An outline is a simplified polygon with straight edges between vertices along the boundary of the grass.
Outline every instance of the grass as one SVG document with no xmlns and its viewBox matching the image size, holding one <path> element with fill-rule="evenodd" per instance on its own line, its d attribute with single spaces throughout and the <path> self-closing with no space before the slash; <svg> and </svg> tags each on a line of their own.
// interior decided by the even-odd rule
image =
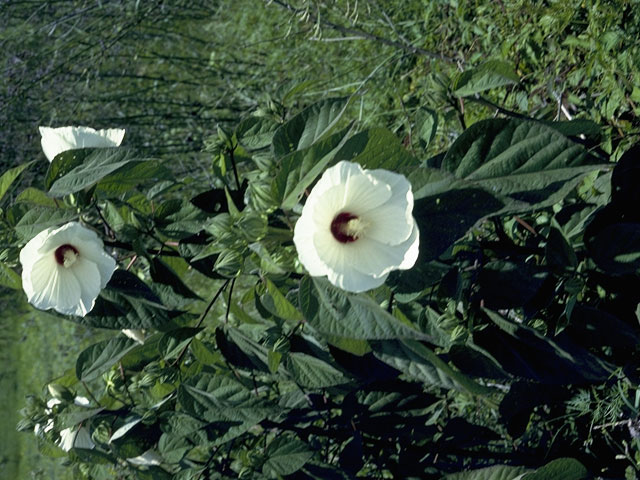
<svg viewBox="0 0 640 480">
<path fill-rule="evenodd" d="M 29 395 L 43 395 L 43 389 L 46 384 L 67 369 L 74 367 L 76 356 L 88 343 L 92 333 L 78 325 L 70 322 L 53 321 L 52 317 L 40 313 L 28 307 L 21 292 L 4 292 L 0 294 L 0 306 L 4 314 L 0 320 L 2 352 L 0 356 L 4 366 L 0 379 L 0 398 L 7 407 L 0 412 L 0 428 L 4 433 L 0 438 L 0 464 L 2 465 L 0 478 L 13 479 L 49 479 L 64 480 L 70 473 L 55 460 L 42 456 L 33 437 L 16 432 L 16 425 L 20 419 L 19 410 L 25 405 L 25 397 Z"/>
</svg>

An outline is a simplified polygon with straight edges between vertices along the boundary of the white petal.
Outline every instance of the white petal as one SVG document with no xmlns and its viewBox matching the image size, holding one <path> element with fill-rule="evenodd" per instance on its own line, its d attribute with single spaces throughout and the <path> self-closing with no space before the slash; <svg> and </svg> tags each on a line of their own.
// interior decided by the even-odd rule
<svg viewBox="0 0 640 480">
<path fill-rule="evenodd" d="M 91 449 L 95 447 L 95 443 L 91 439 L 89 431 L 86 427 L 80 427 L 79 429 L 71 428 L 63 429 L 60 433 L 60 438 L 57 445 L 63 450 L 67 452 L 74 448 Z"/>
<path fill-rule="evenodd" d="M 88 449 L 92 449 L 95 447 L 95 443 L 92 441 L 89 430 L 85 427 L 81 427 L 77 432 L 73 446 L 76 448 Z"/>
<path fill-rule="evenodd" d="M 403 260 L 397 268 L 401 270 L 406 270 L 411 268 L 414 266 L 419 255 L 419 230 L 417 225 L 414 221 L 414 226 L 410 236 L 404 243 L 398 246 L 399 249 L 401 247 L 405 249 L 405 252 Z"/>
<path fill-rule="evenodd" d="M 368 212 L 362 215 L 362 219 L 366 226 L 365 235 L 366 237 L 388 245 L 397 245 L 407 240 L 411 234 L 415 223 L 410 210 L 407 209 L 406 205 L 400 207 L 386 203 L 386 204 Z"/>
<path fill-rule="evenodd" d="M 413 196 L 410 182 L 402 175 L 380 169 L 368 172 L 380 181 L 389 185 L 393 194 L 384 205 L 370 210 L 362 214 L 369 226 L 365 235 L 380 242 L 392 245 L 406 241 L 411 234 L 415 223 L 412 216 L 413 204 Z"/>
<path fill-rule="evenodd" d="M 367 175 L 351 176 L 346 182 L 345 197 L 343 210 L 360 216 L 364 212 L 378 207 L 384 204 L 391 198 L 392 194 L 391 187 L 385 183 L 378 181 L 374 177 Z"/>
<path fill-rule="evenodd" d="M 145 336 L 143 330 L 137 329 L 122 329 L 122 333 L 126 336 L 132 339 L 141 344 L 144 344 Z"/>
<path fill-rule="evenodd" d="M 60 400 L 56 398 L 52 398 L 48 400 L 46 405 L 48 409 L 50 409 L 54 406 L 59 404 L 62 403 L 61 400 Z"/>
<path fill-rule="evenodd" d="M 46 252 L 54 250 L 58 247 L 65 244 L 70 244 L 77 248 L 77 244 L 86 243 L 97 243 L 101 248 L 103 244 L 95 232 L 83 226 L 77 222 L 68 222 L 67 224 L 55 229 L 49 229 L 46 240 L 42 244 L 38 252 L 42 254 Z"/>
<path fill-rule="evenodd" d="M 84 316 L 93 308 L 96 299 L 102 289 L 101 282 L 100 273 L 95 263 L 83 258 L 81 255 L 76 261 L 68 270 L 74 275 L 80 286 L 81 290 L 81 295 L 77 311 L 82 312 L 79 314 L 75 315 Z"/>
<path fill-rule="evenodd" d="M 86 407 L 90 406 L 90 401 L 87 397 L 81 396 L 76 396 L 74 399 L 74 404 L 78 406 Z"/>
<path fill-rule="evenodd" d="M 48 228 L 39 233 L 26 244 L 22 249 L 20 253 L 20 260 L 23 270 L 30 270 L 32 266 L 41 256 L 40 252 L 44 244 L 47 240 L 51 232 L 55 231 L 55 228 Z"/>
<path fill-rule="evenodd" d="M 319 228 L 325 228 L 317 223 L 312 213 L 313 205 L 306 204 L 303 210 L 302 216 L 297 220 L 294 230 L 294 235 L 293 239 L 301 263 L 309 272 L 313 276 L 319 276 L 326 275 L 328 271 L 325 264 L 320 258 L 317 250 L 314 244 L 314 237 Z M 330 228 L 330 224 L 326 228 Z"/>
<path fill-rule="evenodd" d="M 76 438 L 77 431 L 75 431 L 70 428 L 67 428 L 60 431 L 60 438 L 58 442 L 58 446 L 63 450 L 67 452 L 73 448 L 74 444 L 75 436 Z"/>
<path fill-rule="evenodd" d="M 157 451 L 150 449 L 145 452 L 139 456 L 126 459 L 128 462 L 135 465 L 146 466 L 156 466 L 162 463 L 163 459 Z"/>
<path fill-rule="evenodd" d="M 51 161 L 60 153 L 69 150 L 81 148 L 98 147 L 112 147 L 119 146 L 124 138 L 125 130 L 121 129 L 114 129 L 98 130 L 88 127 L 73 127 L 70 126 L 58 128 L 40 127 L 39 130 L 42 137 L 41 144 L 46 157 Z"/>
<path fill-rule="evenodd" d="M 32 267 L 31 271 L 23 271 L 23 287 L 27 295 L 28 300 L 34 307 L 44 310 L 52 308 L 61 313 L 74 314 L 81 296 L 81 289 L 74 275 L 66 269 L 57 264 L 52 252 L 51 255 L 41 257 Z"/>
<path fill-rule="evenodd" d="M 100 283 L 100 289 L 103 289 L 111 278 L 117 267 L 115 259 L 102 250 L 95 245 L 78 244 L 79 257 L 91 262 L 96 266 L 99 273 Z"/>
<path fill-rule="evenodd" d="M 376 278 L 372 276 L 364 274 L 352 268 L 350 268 L 340 272 L 330 272 L 327 278 L 333 285 L 343 289 L 343 290 L 355 293 L 363 292 L 377 287 L 383 284 L 388 275 L 384 275 L 380 277 Z"/>
<path fill-rule="evenodd" d="M 370 275 L 377 278 L 397 268 L 403 261 L 405 252 L 404 248 L 396 246 L 387 245 L 368 238 L 362 238 L 353 243 L 357 246 L 348 258 L 348 266 L 364 274 Z"/>
<path fill-rule="evenodd" d="M 349 268 L 347 259 L 353 249 L 354 243 L 341 243 L 336 240 L 330 230 L 318 230 L 313 238 L 313 245 L 318 256 L 320 262 L 325 265 L 325 271 L 343 271 L 347 268 Z"/>
<path fill-rule="evenodd" d="M 94 231 L 85 227 L 77 222 L 70 222 L 57 229 L 53 230 L 49 230 L 48 238 L 42 244 L 38 251 L 43 255 L 55 250 L 58 247 L 65 244 L 71 244 L 79 253 L 79 259 L 83 258 L 94 263 L 98 269 L 100 278 L 100 288 L 104 288 L 110 279 L 116 268 L 116 261 L 104 251 L 104 245 L 102 241 Z"/>
</svg>

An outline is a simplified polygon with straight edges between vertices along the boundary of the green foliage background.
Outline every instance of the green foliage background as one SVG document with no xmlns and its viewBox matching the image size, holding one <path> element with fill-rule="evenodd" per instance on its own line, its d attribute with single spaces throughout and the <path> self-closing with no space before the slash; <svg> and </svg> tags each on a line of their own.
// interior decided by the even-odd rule
<svg viewBox="0 0 640 480">
<path fill-rule="evenodd" d="M 605 127 L 590 139 L 589 149 L 618 159 L 638 138 L 640 31 L 636 2 L 433 1 L 334 2 L 226 1 L 131 2 L 45 1 L 3 2 L 0 6 L 0 38 L 3 78 L 0 88 L 0 160 L 3 170 L 36 159 L 37 163 L 22 180 L 26 186 L 46 169 L 37 131 L 38 125 L 90 125 L 96 128 L 127 127 L 126 144 L 139 148 L 147 156 L 169 160 L 173 173 L 187 188 L 202 181 L 214 186 L 211 162 L 215 142 L 209 140 L 219 124 L 232 132 L 249 111 L 282 118 L 321 98 L 354 95 L 344 118 L 356 121 L 356 128 L 388 127 L 419 160 L 445 151 L 465 128 L 500 113 L 546 120 L 586 119 Z M 37 394 L 44 383 L 74 365 L 72 359 L 89 343 L 89 330 L 39 314 L 25 312 L 13 293 L 4 294 L 6 343 L 2 384 L 21 388 L 3 388 L 9 407 L 1 419 L 4 431 L 12 431 L 19 416 L 10 417 L 23 405 L 23 393 Z M 570 404 L 579 417 L 595 407 L 594 416 L 602 423 L 617 421 L 621 396 L 607 387 L 598 387 L 575 396 Z M 63 471 L 33 465 L 34 452 L 22 447 L 22 462 L 16 467 L 12 446 L 26 444 L 25 435 L 4 445 L 0 459 L 19 472 L 9 478 L 23 478 L 42 469 L 41 478 L 63 478 Z M 503 227 L 527 248 L 533 248 L 529 231 L 513 220 Z M 607 182 L 592 179 L 583 184 L 583 197 L 597 201 Z M 477 407 L 462 395 L 451 403 L 471 420 Z M 535 215 L 522 221 L 554 231 L 561 230 Z M 563 236 L 572 234 L 565 229 L 557 238 L 559 265 L 566 261 Z M 204 293 L 212 286 L 200 277 L 190 280 Z M 443 325 L 446 336 L 456 337 L 455 325 Z M 53 335 L 64 348 L 53 349 L 50 342 Z M 38 364 L 48 365 L 34 374 L 35 356 Z M 597 289 L 591 284 L 584 295 L 593 295 Z M 496 62 L 487 69 L 485 60 Z M 532 323 L 531 328 L 550 328 Z M 486 419 L 472 418 L 482 425 Z"/>
</svg>

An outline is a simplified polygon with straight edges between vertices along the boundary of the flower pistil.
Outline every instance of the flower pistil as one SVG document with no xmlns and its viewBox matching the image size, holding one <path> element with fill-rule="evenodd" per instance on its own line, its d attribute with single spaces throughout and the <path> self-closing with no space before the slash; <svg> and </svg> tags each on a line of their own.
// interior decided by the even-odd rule
<svg viewBox="0 0 640 480">
<path fill-rule="evenodd" d="M 363 234 L 366 229 L 366 222 L 360 217 L 348 212 L 343 212 L 336 215 L 336 216 L 331 223 L 330 230 L 335 239 L 342 243 L 350 243 L 355 241 Z"/>
<path fill-rule="evenodd" d="M 79 255 L 78 250 L 73 246 L 69 244 L 64 244 L 57 248 L 54 253 L 55 258 L 57 263 L 67 268 L 71 267 L 76 261 Z"/>
</svg>

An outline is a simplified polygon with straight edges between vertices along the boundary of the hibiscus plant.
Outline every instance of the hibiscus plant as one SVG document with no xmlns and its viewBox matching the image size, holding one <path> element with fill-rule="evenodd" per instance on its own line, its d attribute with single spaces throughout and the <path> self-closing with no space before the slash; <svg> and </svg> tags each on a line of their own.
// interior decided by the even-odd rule
<svg viewBox="0 0 640 480">
<path fill-rule="evenodd" d="M 494 118 L 475 122 L 444 152 L 430 159 L 384 128 L 355 128 L 349 98 L 332 98 L 316 103 L 294 115 L 247 116 L 232 133 L 221 129 L 207 142 L 212 158 L 208 185 L 173 177 L 171 166 L 143 156 L 128 146 L 122 130 L 94 130 L 87 127 L 41 128 L 42 145 L 50 165 L 38 170 L 38 161 L 9 170 L 0 178 L 4 235 L 12 240 L 0 264 L 0 282 L 50 314 L 51 322 L 72 321 L 95 329 L 102 339 L 80 352 L 75 365 L 45 386 L 43 395 L 29 399 L 20 428 L 36 436 L 43 453 L 64 458 L 80 479 L 350 479 L 531 479 L 634 478 L 640 454 L 638 416 L 640 405 L 637 307 L 640 302 L 640 219 L 637 208 L 638 150 L 630 150 L 615 165 L 598 146 L 598 126 L 585 122 L 544 122 L 519 118 Z M 25 169 L 41 172 L 26 190 L 7 192 Z M 416 127 L 426 144 L 438 126 L 432 122 Z"/>
</svg>

